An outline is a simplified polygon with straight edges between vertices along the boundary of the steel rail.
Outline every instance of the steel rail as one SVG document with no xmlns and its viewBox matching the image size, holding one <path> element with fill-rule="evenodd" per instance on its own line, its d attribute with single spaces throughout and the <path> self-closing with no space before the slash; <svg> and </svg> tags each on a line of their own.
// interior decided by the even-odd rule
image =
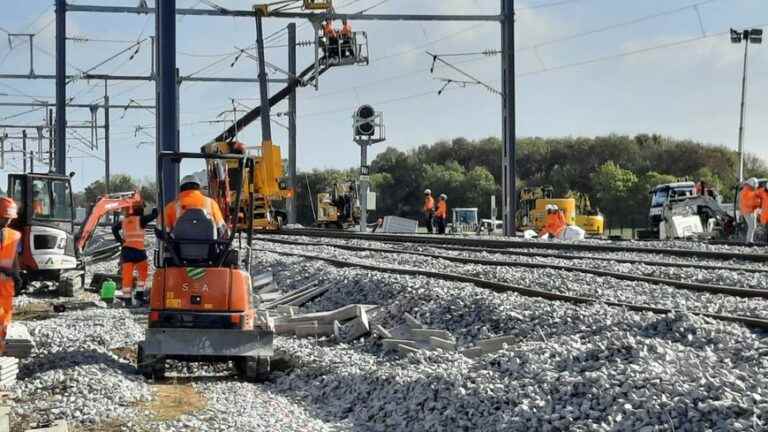
<svg viewBox="0 0 768 432">
<path fill-rule="evenodd" d="M 369 234 L 341 231 L 302 228 L 304 229 L 286 229 L 279 233 L 285 235 L 338 238 L 407 243 L 414 243 L 480 247 L 494 249 L 518 249 L 523 248 L 610 252 L 625 252 L 658 254 L 682 257 L 687 257 L 716 260 L 737 260 L 757 262 L 768 262 L 768 254 L 748 253 L 750 254 L 718 251 L 709 251 L 663 248 L 655 248 L 631 246 L 603 245 L 599 244 L 528 241 L 522 240 L 518 241 L 483 239 L 474 239 L 443 236 L 387 234 Z"/>
<path fill-rule="evenodd" d="M 618 307 L 637 312 L 648 312 L 656 314 L 685 313 L 726 322 L 736 323 L 759 329 L 768 329 L 768 320 L 760 318 L 736 315 L 730 315 L 696 311 L 675 309 L 602 300 L 556 293 L 522 286 L 492 281 L 451 273 L 392 266 L 383 267 L 370 264 L 351 262 L 332 258 L 300 253 L 277 251 L 269 251 L 277 254 L 327 262 L 335 267 L 358 268 L 378 272 L 402 275 L 419 276 L 450 281 L 468 283 L 498 293 L 515 293 L 526 297 L 537 298 L 553 301 L 561 301 L 576 304 L 602 304 L 613 307 Z"/>
<path fill-rule="evenodd" d="M 698 283 L 626 273 L 581 267 L 568 266 L 559 264 L 506 261 L 440 255 L 431 253 L 359 246 L 322 243 L 298 242 L 267 237 L 255 239 L 268 242 L 299 246 L 309 246 L 332 247 L 344 250 L 395 254 L 410 255 L 436 259 L 441 259 L 457 263 L 490 266 L 513 267 L 547 269 L 588 274 L 634 282 L 643 282 L 670 286 L 676 288 L 699 292 L 728 295 L 747 298 L 761 298 L 768 299 L 768 290 Z"/>
</svg>

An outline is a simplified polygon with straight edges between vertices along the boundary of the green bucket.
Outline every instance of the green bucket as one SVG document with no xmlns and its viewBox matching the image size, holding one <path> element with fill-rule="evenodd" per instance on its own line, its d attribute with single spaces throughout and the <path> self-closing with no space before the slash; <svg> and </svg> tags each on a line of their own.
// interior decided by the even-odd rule
<svg viewBox="0 0 768 432">
<path fill-rule="evenodd" d="M 110 302 L 114 300 L 115 293 L 117 289 L 117 285 L 112 279 L 107 279 L 101 284 L 100 295 L 101 300 L 106 302 Z"/>
</svg>

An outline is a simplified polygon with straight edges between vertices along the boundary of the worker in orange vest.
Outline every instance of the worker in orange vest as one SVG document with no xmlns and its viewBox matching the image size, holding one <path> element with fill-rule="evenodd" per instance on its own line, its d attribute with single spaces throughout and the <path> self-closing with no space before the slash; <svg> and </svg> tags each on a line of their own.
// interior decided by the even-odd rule
<svg viewBox="0 0 768 432">
<path fill-rule="evenodd" d="M 755 178 L 749 178 L 742 186 L 739 196 L 739 209 L 747 224 L 747 232 L 745 242 L 750 244 L 754 242 L 754 237 L 757 225 L 757 210 L 761 208 L 761 201 L 757 191 L 758 187 L 758 180 Z"/>
<path fill-rule="evenodd" d="M 433 222 L 435 210 L 435 202 L 430 189 L 426 189 L 424 192 L 425 197 L 422 210 L 424 214 L 425 225 L 429 234 L 433 234 Z"/>
<path fill-rule="evenodd" d="M 322 30 L 323 30 L 323 37 L 325 38 L 327 46 L 327 56 L 331 58 L 339 58 L 339 42 L 338 35 L 336 31 L 333 27 L 332 20 L 329 19 L 324 22 Z"/>
<path fill-rule="evenodd" d="M 33 208 L 33 216 L 42 216 L 45 212 L 45 207 L 42 199 L 41 198 L 41 194 L 39 186 L 35 185 L 33 187 L 33 202 L 32 200 Z"/>
<path fill-rule="evenodd" d="M 145 230 L 148 224 L 157 217 L 158 213 L 156 208 L 148 215 L 144 215 L 144 203 L 142 202 L 123 210 L 123 219 L 112 226 L 112 232 L 117 242 L 122 245 L 121 256 L 122 289 L 117 295 L 129 306 L 142 304 L 146 299 L 146 282 L 148 278 L 149 265 L 145 245 Z M 138 273 L 136 293 L 132 293 L 134 280 L 134 272 Z"/>
<path fill-rule="evenodd" d="M 768 184 L 764 183 L 758 187 L 757 193 L 759 198 L 761 202 L 761 207 L 759 210 L 759 222 L 764 225 L 768 225 Z"/>
<path fill-rule="evenodd" d="M 352 37 L 353 33 L 351 23 L 350 25 L 348 21 L 345 17 L 342 21 L 342 27 L 339 32 L 340 37 L 341 55 L 343 57 L 347 57 L 353 55 Z"/>
<path fill-rule="evenodd" d="M 556 205 L 547 205 L 546 208 L 547 214 L 545 220 L 545 224 L 539 234 L 540 238 L 560 238 L 565 230 L 567 226 L 564 216 Z"/>
<path fill-rule="evenodd" d="M 170 232 L 175 226 L 176 222 L 187 209 L 203 209 L 207 216 L 212 219 L 217 229 L 218 238 L 222 238 L 226 237 L 227 231 L 226 223 L 222 214 L 221 210 L 216 201 L 204 195 L 201 190 L 201 186 L 199 181 L 194 175 L 188 175 L 183 178 L 181 182 L 179 194 L 177 200 L 167 204 L 164 210 L 164 221 L 165 229 Z"/>
<path fill-rule="evenodd" d="M 13 307 L 13 300 L 15 293 L 15 287 L 22 285 L 23 281 L 20 276 L 18 259 L 19 253 L 19 244 L 21 237 L 20 233 L 8 227 L 11 221 L 19 216 L 17 205 L 10 197 L 1 197 L 0 202 L 0 245 L 0 353 L 5 352 L 5 342 L 8 328 L 11 322 Z"/>
<path fill-rule="evenodd" d="M 441 194 L 437 205 L 437 209 L 435 213 L 435 218 L 438 230 L 438 234 L 446 234 L 447 210 L 447 195 Z"/>
</svg>

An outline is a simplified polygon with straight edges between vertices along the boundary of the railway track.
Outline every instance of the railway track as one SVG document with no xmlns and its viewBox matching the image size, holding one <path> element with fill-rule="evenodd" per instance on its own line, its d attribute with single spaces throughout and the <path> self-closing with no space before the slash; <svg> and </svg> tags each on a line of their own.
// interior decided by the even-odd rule
<svg viewBox="0 0 768 432">
<path fill-rule="evenodd" d="M 410 255 L 443 260 L 465 264 L 471 264 L 487 266 L 516 267 L 546 269 L 552 269 L 561 271 L 582 273 L 634 282 L 644 282 L 670 286 L 676 288 L 715 294 L 721 294 L 749 298 L 761 298 L 768 299 L 768 290 L 698 283 L 626 273 L 616 272 L 584 267 L 569 266 L 550 263 L 505 261 L 464 257 L 450 256 L 423 252 L 349 245 L 342 245 L 330 243 L 302 242 L 266 237 L 261 237 L 256 240 L 295 246 L 319 246 L 332 247 L 344 250 L 355 251 Z"/>
<path fill-rule="evenodd" d="M 523 296 L 553 301 L 561 301 L 576 304 L 602 304 L 613 307 L 618 307 L 637 312 L 648 312 L 656 314 L 685 313 L 726 322 L 742 324 L 752 328 L 764 330 L 768 329 L 768 319 L 737 315 L 721 314 L 691 310 L 686 310 L 652 306 L 598 299 L 564 294 L 517 285 L 489 280 L 452 273 L 388 265 L 383 266 L 345 260 L 305 253 L 272 250 L 268 252 L 285 256 L 289 256 L 325 262 L 336 267 L 347 268 L 357 268 L 377 272 L 424 277 L 449 281 L 473 284 L 478 287 L 498 293 L 515 293 Z"/>
<path fill-rule="evenodd" d="M 658 254 L 679 257 L 693 258 L 723 261 L 733 260 L 763 263 L 768 262 L 768 254 L 760 253 L 743 253 L 665 248 L 655 248 L 632 246 L 624 246 L 588 243 L 572 243 L 517 240 L 513 241 L 503 240 L 464 238 L 445 236 L 387 234 L 377 234 L 304 228 L 305 229 L 288 229 L 280 231 L 281 235 L 380 241 L 384 242 L 407 243 L 481 248 L 490 250 L 505 249 L 546 249 L 580 251 L 611 252 L 624 252 Z"/>
</svg>

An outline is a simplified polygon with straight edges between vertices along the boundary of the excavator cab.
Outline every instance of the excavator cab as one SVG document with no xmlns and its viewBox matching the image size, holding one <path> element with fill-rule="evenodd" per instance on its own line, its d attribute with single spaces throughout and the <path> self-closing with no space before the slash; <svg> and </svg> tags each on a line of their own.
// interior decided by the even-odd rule
<svg viewBox="0 0 768 432">
<path fill-rule="evenodd" d="M 137 367 L 147 379 L 163 379 L 167 360 L 194 362 L 232 362 L 240 376 L 248 380 L 258 381 L 266 379 L 269 375 L 274 326 L 270 319 L 255 310 L 250 273 L 250 255 L 247 251 L 242 262 L 233 244 L 237 232 L 238 214 L 229 215 L 229 235 L 220 237 L 208 213 L 202 209 L 187 209 L 177 220 L 172 230 L 165 230 L 166 224 L 162 211 L 160 218 L 160 247 L 155 256 L 156 269 L 150 294 L 149 322 L 144 341 L 138 345 Z M 184 159 L 204 159 L 208 165 L 220 165 L 221 169 L 216 170 L 221 176 L 208 182 L 222 182 L 233 186 L 236 191 L 234 202 L 240 201 L 247 156 L 243 154 L 217 154 L 160 152 L 160 166 L 171 163 L 178 164 Z M 230 198 L 227 188 L 218 188 L 211 198 L 230 206 Z M 237 161 L 239 178 L 228 179 L 227 162 Z M 158 180 L 161 209 L 166 207 L 163 197 L 163 169 Z M 252 229 L 247 231 L 249 246 L 252 238 Z"/>
</svg>

